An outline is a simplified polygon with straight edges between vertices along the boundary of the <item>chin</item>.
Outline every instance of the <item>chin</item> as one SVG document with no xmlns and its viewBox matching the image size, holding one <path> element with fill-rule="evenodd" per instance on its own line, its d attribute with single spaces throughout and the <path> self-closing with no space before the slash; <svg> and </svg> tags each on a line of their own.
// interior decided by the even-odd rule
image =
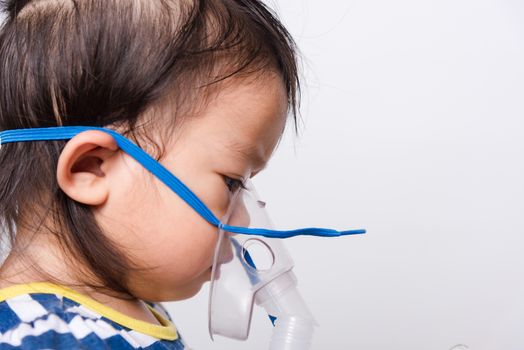
<svg viewBox="0 0 524 350">
<path fill-rule="evenodd" d="M 192 297 L 199 293 L 201 290 L 204 282 L 201 282 L 195 285 L 191 287 L 193 287 L 185 297 L 185 299 L 191 298 Z"/>
<path fill-rule="evenodd" d="M 165 293 L 166 297 L 161 301 L 178 301 L 188 299 L 194 296 L 199 293 L 203 285 L 210 280 L 211 276 L 211 268 L 196 277 L 190 282 L 183 286 L 175 287 L 171 290 Z"/>
</svg>

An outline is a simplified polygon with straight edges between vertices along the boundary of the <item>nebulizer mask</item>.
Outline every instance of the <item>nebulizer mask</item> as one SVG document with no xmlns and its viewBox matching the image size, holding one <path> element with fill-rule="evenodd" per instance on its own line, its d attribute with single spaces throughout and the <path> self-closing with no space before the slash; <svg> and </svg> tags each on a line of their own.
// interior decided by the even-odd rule
<svg viewBox="0 0 524 350">
<path fill-rule="evenodd" d="M 225 216 L 219 219 L 209 209 L 196 195 L 173 174 L 130 140 L 111 129 L 94 126 L 63 126 L 51 127 L 7 130 L 0 132 L 0 144 L 11 142 L 55 140 L 69 139 L 86 130 L 99 130 L 110 134 L 121 149 L 132 157 L 154 175 L 180 197 L 207 221 L 217 228 L 218 237 L 214 255 L 211 279 L 209 302 L 209 330 L 211 337 L 218 335 L 243 340 L 248 338 L 254 304 L 265 308 L 274 327 L 274 331 L 270 346 L 271 350 L 306 350 L 310 348 L 313 331 L 317 323 L 298 291 L 296 277 L 293 272 L 294 263 L 284 244 L 283 239 L 301 235 L 333 237 L 366 233 L 363 229 L 343 231 L 320 228 L 307 228 L 291 230 L 275 230 L 265 208 L 266 204 L 259 197 L 251 181 L 247 182 L 233 194 L 229 208 Z"/>
<path fill-rule="evenodd" d="M 247 339 L 254 305 L 258 305 L 264 308 L 274 326 L 274 332 L 269 349 L 308 349 L 317 323 L 297 289 L 297 280 L 293 272 L 294 263 L 281 238 L 275 238 L 295 235 L 296 232 L 279 232 L 271 231 L 273 226 L 265 208 L 266 204 L 259 197 L 252 183 L 248 181 L 234 196 L 230 209 L 222 221 L 228 224 L 219 230 L 219 236 L 214 257 L 209 300 L 209 329 L 211 336 L 220 335 L 241 340 Z M 257 234 L 238 234 L 237 224 L 257 230 Z"/>
</svg>

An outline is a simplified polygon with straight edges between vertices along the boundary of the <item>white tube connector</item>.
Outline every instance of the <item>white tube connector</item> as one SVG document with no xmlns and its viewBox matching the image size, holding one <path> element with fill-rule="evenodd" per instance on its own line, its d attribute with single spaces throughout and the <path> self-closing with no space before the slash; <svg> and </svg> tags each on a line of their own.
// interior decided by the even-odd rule
<svg viewBox="0 0 524 350">
<path fill-rule="evenodd" d="M 307 350 L 311 348 L 314 331 L 314 327 L 318 325 L 299 292 L 297 286 L 297 280 L 292 270 L 289 270 L 262 288 L 257 292 L 255 297 L 256 303 L 264 308 L 269 315 L 276 317 L 275 325 L 273 335 L 270 344 L 270 350 Z"/>
</svg>

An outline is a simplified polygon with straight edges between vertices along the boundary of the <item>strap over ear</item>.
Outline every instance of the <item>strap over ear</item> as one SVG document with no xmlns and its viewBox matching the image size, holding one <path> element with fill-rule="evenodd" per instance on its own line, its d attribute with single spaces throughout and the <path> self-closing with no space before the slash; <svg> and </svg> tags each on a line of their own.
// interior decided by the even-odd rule
<svg viewBox="0 0 524 350">
<path fill-rule="evenodd" d="M 237 233 L 251 235 L 256 235 L 274 238 L 287 238 L 302 235 L 329 237 L 334 237 L 366 233 L 366 229 L 361 229 L 341 231 L 331 229 L 314 227 L 289 230 L 279 230 L 260 228 L 254 228 L 224 225 L 192 191 L 173 174 L 138 146 L 128 139 L 114 130 L 102 127 L 92 126 L 64 126 L 60 127 L 53 127 L 18 129 L 5 130 L 0 132 L 0 144 L 4 143 L 26 141 L 59 140 L 70 139 L 79 133 L 86 130 L 101 130 L 113 136 L 121 150 L 127 153 L 148 170 L 173 191 L 177 194 L 207 221 L 213 225 L 232 233 Z"/>
</svg>

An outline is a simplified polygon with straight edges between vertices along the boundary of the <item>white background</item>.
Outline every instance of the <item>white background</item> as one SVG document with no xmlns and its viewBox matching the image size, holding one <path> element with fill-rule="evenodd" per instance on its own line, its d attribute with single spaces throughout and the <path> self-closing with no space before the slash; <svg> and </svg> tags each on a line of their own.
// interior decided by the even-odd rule
<svg viewBox="0 0 524 350">
<path fill-rule="evenodd" d="M 266 200 L 274 222 L 283 228 L 322 226 L 342 229 L 367 228 L 367 235 L 334 239 L 297 238 L 286 241 L 295 259 L 300 288 L 321 325 L 316 331 L 313 349 L 360 349 L 445 350 L 462 343 L 474 350 L 524 349 L 524 254 L 524 184 L 523 150 L 524 117 L 524 2 L 516 0 L 355 0 L 351 1 L 273 0 L 271 4 L 295 37 L 305 57 L 305 74 L 302 137 L 286 134 L 267 170 L 256 177 L 257 190 Z M 186 342 L 196 349 L 266 349 L 273 329 L 262 311 L 255 313 L 250 340 L 245 343 L 219 338 L 213 345 L 207 334 L 207 284 L 193 300 L 167 304 Z"/>
<path fill-rule="evenodd" d="M 303 114 L 304 126 L 299 139 L 290 132 L 280 145 L 267 169 L 255 178 L 259 193 L 266 199 L 274 222 L 283 228 L 321 226 L 343 229 L 366 227 L 368 235 L 335 239 L 297 238 L 286 241 L 295 261 L 300 287 L 321 325 L 316 331 L 313 349 L 359 349 L 446 350 L 463 343 L 473 350 L 495 350 L 524 349 L 524 211 L 524 137 L 524 1 L 485 0 L 357 0 L 351 1 L 273 0 L 282 19 L 296 39 L 305 57 L 305 76 Z M 250 341 L 243 343 L 220 338 L 213 346 L 207 335 L 207 285 L 195 299 L 168 305 L 182 334 L 195 349 L 267 349 L 272 327 L 262 311 L 254 316 Z"/>
</svg>

